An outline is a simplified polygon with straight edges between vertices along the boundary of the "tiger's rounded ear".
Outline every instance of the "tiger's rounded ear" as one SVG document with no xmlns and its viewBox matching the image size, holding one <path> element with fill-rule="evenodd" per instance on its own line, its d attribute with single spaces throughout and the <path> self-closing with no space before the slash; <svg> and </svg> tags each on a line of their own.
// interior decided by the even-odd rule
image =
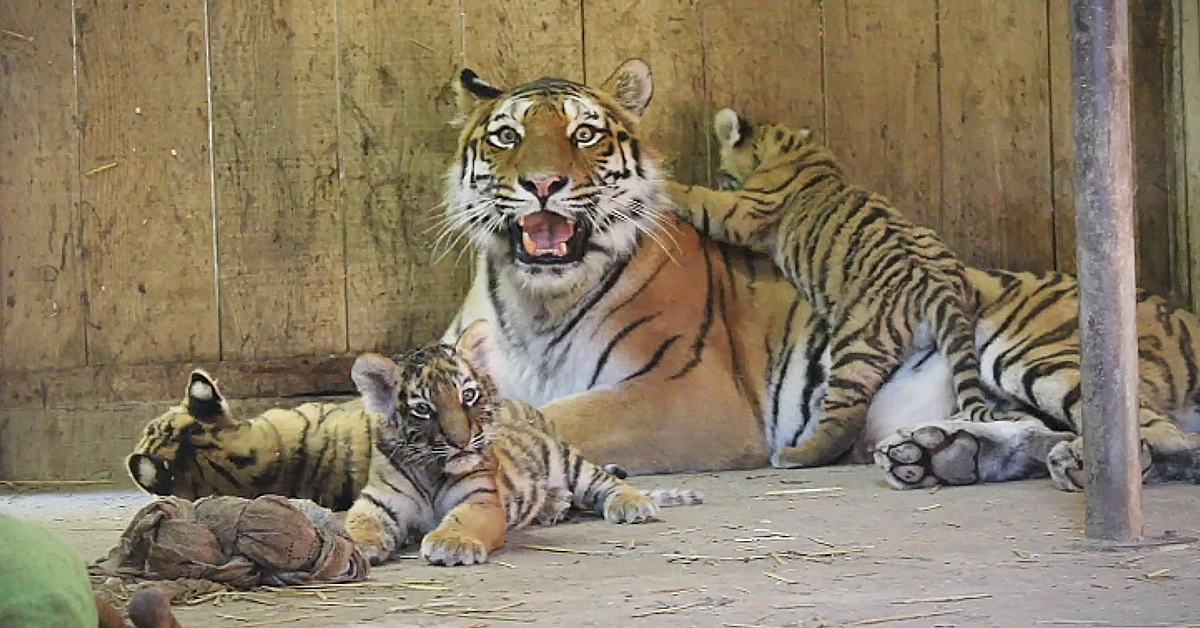
<svg viewBox="0 0 1200 628">
<path fill-rule="evenodd" d="M 457 98 L 460 116 L 464 116 L 471 112 L 481 101 L 494 100 L 503 94 L 502 90 L 485 81 L 474 71 L 468 68 L 463 68 L 454 82 L 454 87 Z"/>
<path fill-rule="evenodd" d="M 798 133 L 801 139 L 806 141 L 811 139 L 812 134 L 812 130 L 806 127 L 800 129 Z"/>
<path fill-rule="evenodd" d="M 490 373 L 490 362 L 493 346 L 492 327 L 486 319 L 477 319 L 463 331 L 458 340 L 455 348 L 458 354 L 468 361 L 474 369 L 485 374 Z"/>
<path fill-rule="evenodd" d="M 230 421 L 228 414 L 228 405 L 219 390 L 214 379 L 205 371 L 201 369 L 196 369 L 191 372 L 185 398 L 185 405 L 190 416 L 203 423 L 214 423 Z"/>
<path fill-rule="evenodd" d="M 731 108 L 724 108 L 714 114 L 713 131 L 715 136 L 722 147 L 729 147 L 738 146 L 753 136 L 753 126 Z"/>
<path fill-rule="evenodd" d="M 638 118 L 642 117 L 653 96 L 653 79 L 650 67 L 645 61 L 637 58 L 631 58 L 623 63 L 616 70 L 601 86 L 602 90 L 614 97 L 618 103 Z"/>
<path fill-rule="evenodd" d="M 351 376 L 362 397 L 365 409 L 389 417 L 394 413 L 397 403 L 397 394 L 399 386 L 399 380 L 396 363 L 384 356 L 373 353 L 367 353 L 359 356 L 353 364 Z"/>
</svg>

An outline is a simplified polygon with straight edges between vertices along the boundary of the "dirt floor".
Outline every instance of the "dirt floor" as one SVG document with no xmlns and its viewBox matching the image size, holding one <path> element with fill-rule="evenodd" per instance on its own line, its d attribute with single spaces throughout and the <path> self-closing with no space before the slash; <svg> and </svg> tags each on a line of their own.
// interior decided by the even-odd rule
<svg viewBox="0 0 1200 628">
<path fill-rule="evenodd" d="M 816 470 L 744 472 L 637 478 L 641 486 L 688 486 L 705 491 L 708 502 L 664 511 L 664 521 L 638 526 L 615 526 L 589 517 L 552 528 L 536 528 L 516 534 L 489 565 L 438 569 L 411 557 L 373 571 L 368 583 L 312 591 L 260 592 L 176 609 L 186 627 L 427 626 L 758 626 L 1099 627 L 1200 626 L 1200 544 L 1186 540 L 1200 532 L 1200 489 L 1194 486 L 1149 487 L 1143 503 L 1150 535 L 1186 537 L 1161 546 L 1105 551 L 1082 541 L 1083 496 L 1056 491 L 1047 480 L 905 493 L 890 490 L 868 466 Z M 0 510 L 46 523 L 69 538 L 89 560 L 101 556 L 118 537 L 127 519 L 149 498 L 133 492 L 0 496 Z"/>
</svg>

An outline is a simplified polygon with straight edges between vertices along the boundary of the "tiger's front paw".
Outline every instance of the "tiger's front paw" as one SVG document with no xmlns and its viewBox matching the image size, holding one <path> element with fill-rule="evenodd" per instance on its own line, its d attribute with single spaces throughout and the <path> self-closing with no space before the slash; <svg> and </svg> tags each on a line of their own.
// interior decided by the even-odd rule
<svg viewBox="0 0 1200 628">
<path fill-rule="evenodd" d="M 434 565 L 449 566 L 481 564 L 487 561 L 488 551 L 484 542 L 453 529 L 448 530 L 436 529 L 426 535 L 422 541 L 419 554 Z"/>
<path fill-rule="evenodd" d="M 345 525 L 347 533 L 372 566 L 380 565 L 388 560 L 396 550 L 396 541 L 383 524 L 371 517 L 353 511 L 347 518 Z"/>
<path fill-rule="evenodd" d="M 604 518 L 611 523 L 643 523 L 654 519 L 658 513 L 658 507 L 650 497 L 636 490 L 626 490 L 615 493 L 606 503 L 604 509 Z"/>
</svg>

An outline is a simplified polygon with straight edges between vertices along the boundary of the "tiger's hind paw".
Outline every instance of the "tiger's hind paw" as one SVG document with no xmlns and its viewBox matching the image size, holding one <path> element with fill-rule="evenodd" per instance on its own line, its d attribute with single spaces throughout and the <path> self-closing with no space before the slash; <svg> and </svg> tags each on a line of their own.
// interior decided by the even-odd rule
<svg viewBox="0 0 1200 628">
<path fill-rule="evenodd" d="M 652 498 L 634 489 L 620 491 L 612 495 L 604 505 L 604 518 L 611 523 L 644 523 L 655 519 L 659 510 Z"/>
<path fill-rule="evenodd" d="M 1085 486 L 1085 478 L 1083 467 L 1082 438 L 1076 438 L 1070 441 L 1061 442 L 1051 449 L 1046 461 L 1052 481 L 1059 489 L 1070 492 L 1083 491 Z M 1152 451 L 1146 440 L 1142 439 L 1140 445 L 1140 463 L 1143 475 L 1149 470 L 1153 461 Z"/>
<path fill-rule="evenodd" d="M 903 429 L 876 444 L 874 455 L 875 462 L 883 471 L 888 482 L 898 490 L 929 487 L 939 484 L 962 485 L 979 482 L 978 464 L 979 442 L 967 429 L 948 430 L 938 425 L 927 425 L 911 429 Z"/>
<path fill-rule="evenodd" d="M 554 525 L 570 518 L 572 503 L 572 495 L 570 491 L 564 488 L 550 489 L 541 512 L 535 520 L 539 525 L 546 526 Z"/>
<path fill-rule="evenodd" d="M 874 452 L 875 463 L 884 471 L 887 480 L 894 488 L 903 489 L 929 487 L 939 484 L 960 485 L 1042 477 L 1047 475 L 1046 456 L 1051 449 L 1074 438 L 1073 433 L 1053 431 L 1037 419 L 980 422 L 949 420 L 902 429 L 877 443 Z"/>
</svg>

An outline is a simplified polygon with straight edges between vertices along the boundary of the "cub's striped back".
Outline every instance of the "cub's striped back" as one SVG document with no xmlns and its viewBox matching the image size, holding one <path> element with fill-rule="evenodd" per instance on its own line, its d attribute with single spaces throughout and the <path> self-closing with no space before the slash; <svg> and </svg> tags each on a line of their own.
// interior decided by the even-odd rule
<svg viewBox="0 0 1200 628">
<path fill-rule="evenodd" d="M 252 498 L 268 493 L 308 499 L 334 510 L 347 510 L 367 480 L 372 450 L 372 419 L 357 400 L 348 404 L 306 403 L 292 409 L 274 408 L 246 421 L 234 419 L 213 378 L 199 368 L 191 373 L 183 402 L 148 423 L 132 453 L 127 458 L 127 469 L 137 485 L 149 493 L 193 499 L 210 495 L 225 495 Z"/>
<path fill-rule="evenodd" d="M 703 495 L 689 490 L 641 491 L 583 458 L 575 448 L 559 439 L 553 426 L 537 408 L 521 401 L 500 398 L 486 370 L 491 332 L 485 320 L 469 325 L 456 347 L 436 345 L 399 356 L 397 362 L 375 354 L 361 355 L 354 365 L 354 378 L 368 408 L 384 417 L 380 425 L 370 481 L 347 516 L 347 530 L 374 563 L 382 562 L 418 534 L 425 534 L 420 553 L 435 564 L 470 564 L 482 561 L 504 543 L 505 531 L 534 523 L 551 524 L 564 518 L 572 507 L 592 511 L 613 523 L 639 523 L 653 519 L 661 506 L 701 503 Z"/>
<path fill-rule="evenodd" d="M 959 260 L 930 229 L 915 226 L 880 196 L 848 182 L 830 150 L 810 140 L 808 130 L 796 131 L 781 125 L 754 126 L 727 108 L 716 115 L 713 128 L 719 140 L 724 183 L 741 189 L 721 191 L 669 182 L 668 187 L 684 219 L 711 237 L 772 255 L 782 272 L 810 299 L 817 314 L 829 321 L 831 364 L 821 420 L 800 442 L 775 452 L 771 462 L 780 467 L 815 466 L 831 462 L 850 448 L 864 427 L 871 399 L 913 351 L 935 345 L 950 364 L 959 417 L 973 422 L 993 420 L 993 412 L 986 403 L 973 342 L 978 296 Z"/>
</svg>

